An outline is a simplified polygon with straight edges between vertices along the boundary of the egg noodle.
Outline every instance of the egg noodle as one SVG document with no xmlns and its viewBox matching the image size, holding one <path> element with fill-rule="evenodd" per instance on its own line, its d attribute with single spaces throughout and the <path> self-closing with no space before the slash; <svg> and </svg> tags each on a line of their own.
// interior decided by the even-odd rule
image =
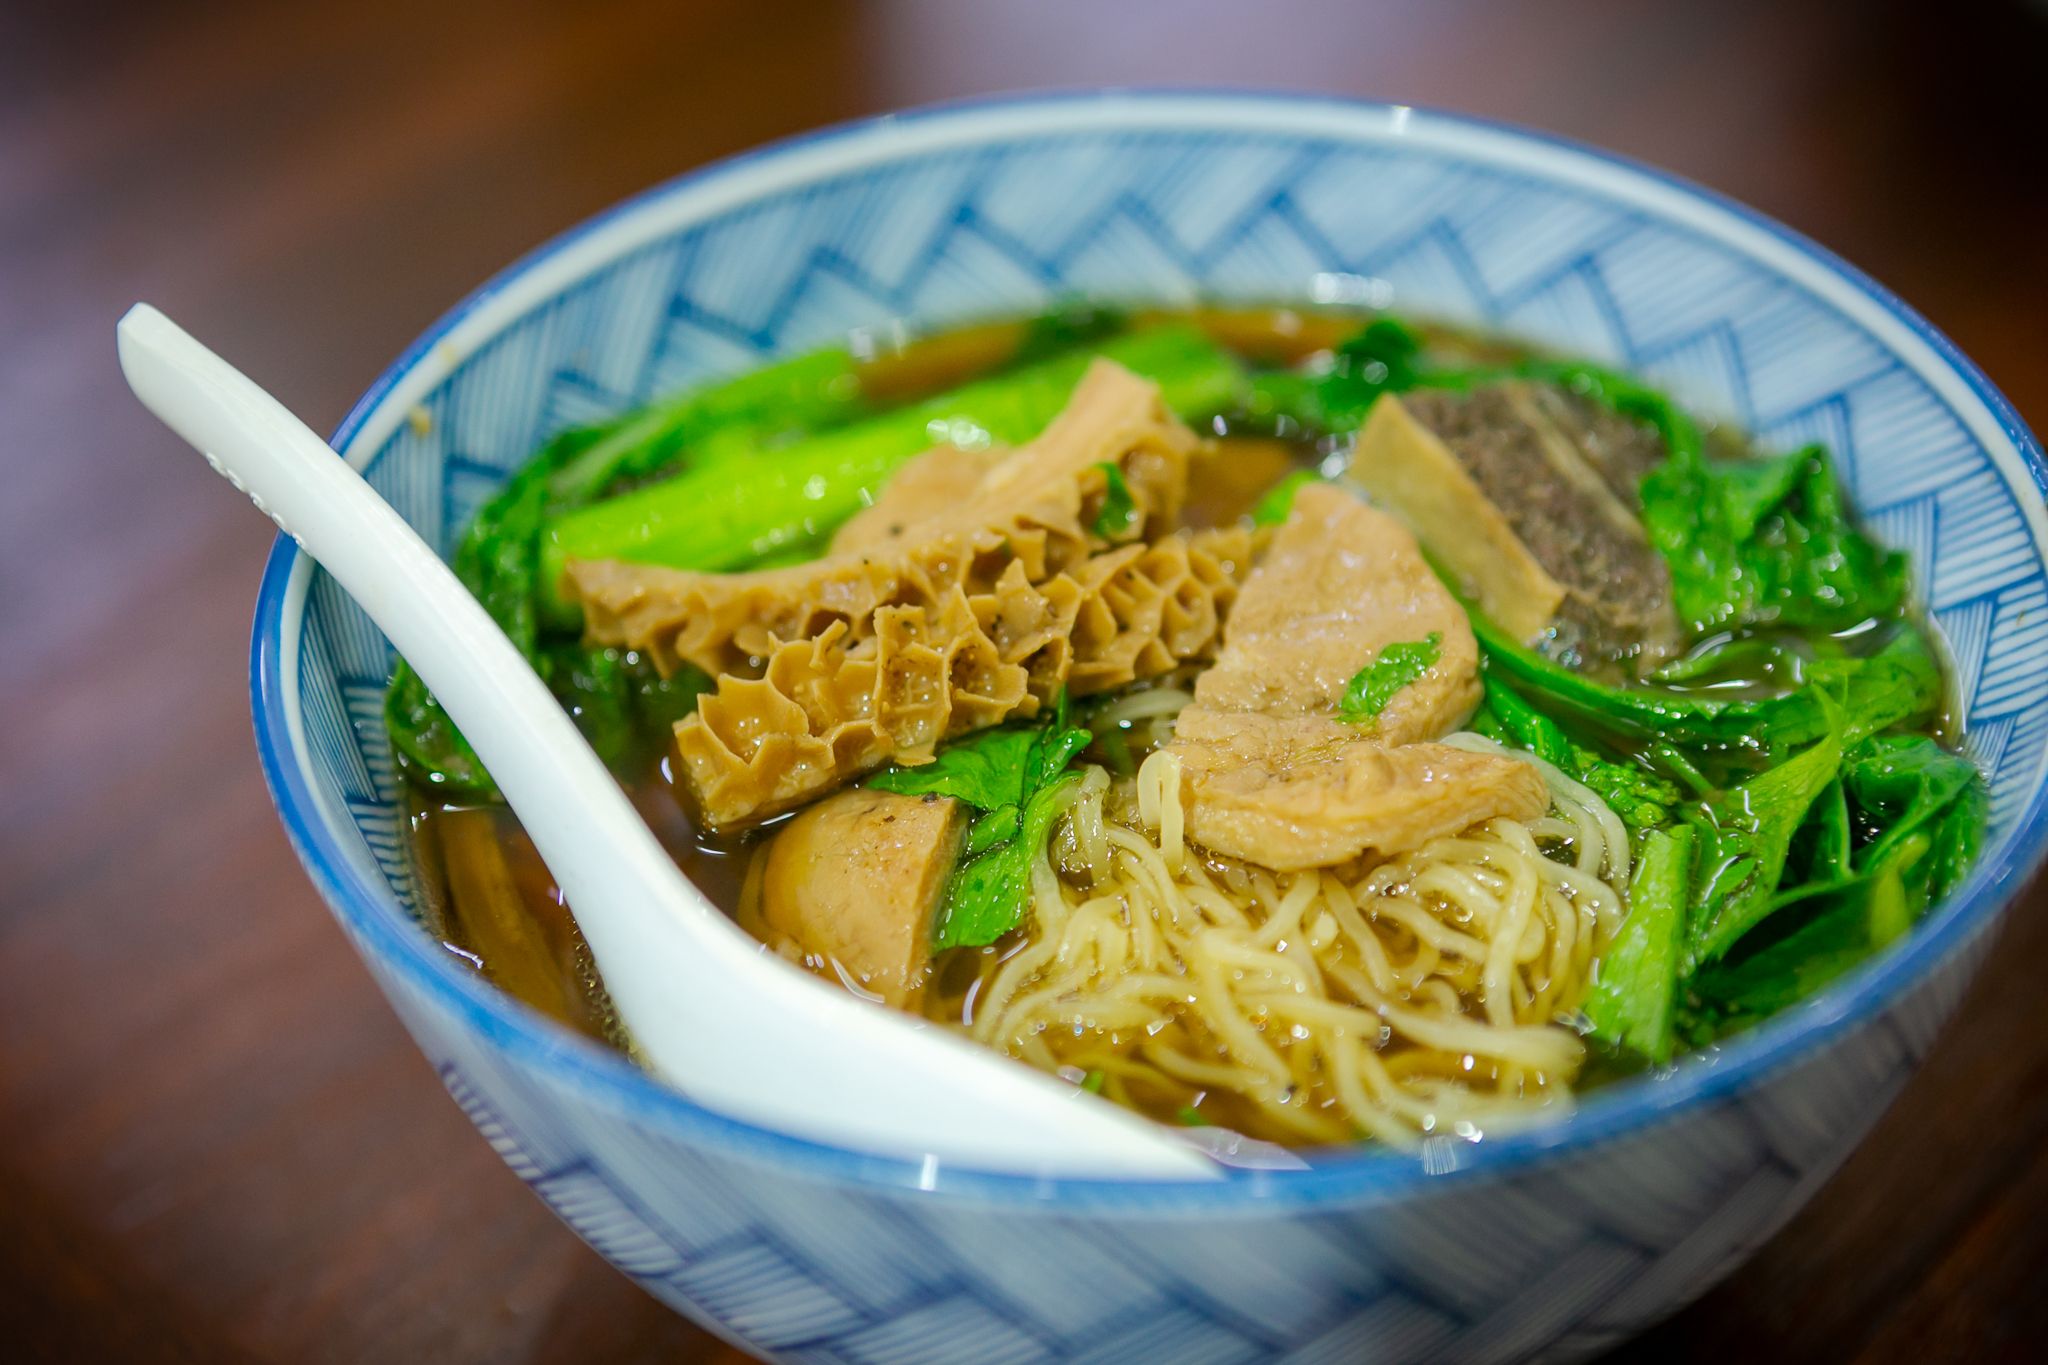
<svg viewBox="0 0 2048 1365">
<path fill-rule="evenodd" d="M 1032 918 L 1021 935 L 970 958 L 973 974 L 951 971 L 927 995 L 925 1010 L 987 1044 L 1158 1117 L 1214 1123 L 1288 1143 L 1347 1142 L 1363 1135 L 1402 1145 L 1433 1133 L 1475 1138 L 1568 1106 L 1585 1049 L 1571 1023 L 1596 957 L 1622 919 L 1630 853 L 1625 827 L 1594 793 L 1535 758 L 1551 793 L 1551 812 L 1529 824 L 1498 819 L 1387 860 L 1284 873 L 1208 856 L 1184 842 L 1178 757 L 1157 749 L 1124 781 L 1095 766 L 1069 790 L 1067 809 L 1032 872 Z M 1162 688 L 1123 701 L 1132 730 L 1165 725 L 1184 693 Z M 1446 743 L 1498 751 L 1489 740 L 1461 732 Z"/>
</svg>

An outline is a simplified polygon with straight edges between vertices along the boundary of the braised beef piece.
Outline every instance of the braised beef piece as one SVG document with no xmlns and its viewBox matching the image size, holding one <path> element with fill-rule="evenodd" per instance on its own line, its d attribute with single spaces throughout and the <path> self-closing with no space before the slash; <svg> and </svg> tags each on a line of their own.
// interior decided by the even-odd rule
<svg viewBox="0 0 2048 1365">
<path fill-rule="evenodd" d="M 1683 636 L 1672 608 L 1668 569 L 1643 532 L 1636 489 L 1644 475 L 1665 457 L 1656 433 L 1583 397 L 1548 385 L 1511 380 L 1462 393 L 1445 390 L 1411 392 L 1400 400 L 1414 420 L 1443 443 L 1537 562 L 1563 588 L 1551 648 L 1639 675 L 1680 650 Z"/>
</svg>

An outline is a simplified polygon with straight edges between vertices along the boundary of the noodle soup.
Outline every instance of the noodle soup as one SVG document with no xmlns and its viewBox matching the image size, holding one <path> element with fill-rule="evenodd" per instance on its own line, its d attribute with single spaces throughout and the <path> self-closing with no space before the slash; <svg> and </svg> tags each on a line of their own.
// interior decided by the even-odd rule
<svg viewBox="0 0 2048 1365">
<path fill-rule="evenodd" d="M 1936 646 L 1911 607 L 1910 566 L 1862 533 L 1821 450 L 1755 453 L 1626 376 L 1387 316 L 1280 308 L 1154 314 L 1085 307 L 882 347 L 868 337 L 557 439 L 477 519 L 456 564 L 538 666 L 688 875 L 770 951 L 886 1008 L 904 1008 L 1163 1123 L 1212 1124 L 1290 1145 L 1481 1136 L 1562 1111 L 1592 1078 L 1665 1065 L 1800 998 L 1899 936 L 1967 871 L 1983 829 L 1983 784 L 1953 749 Z M 562 897 L 462 740 L 402 666 L 386 712 L 416 793 L 415 844 L 437 933 L 496 984 L 576 1028 L 628 1047 Z"/>
</svg>

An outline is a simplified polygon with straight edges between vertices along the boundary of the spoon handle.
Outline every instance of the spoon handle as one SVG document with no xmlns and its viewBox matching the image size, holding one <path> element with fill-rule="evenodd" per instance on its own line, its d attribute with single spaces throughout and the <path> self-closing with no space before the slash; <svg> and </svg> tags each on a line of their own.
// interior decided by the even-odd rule
<svg viewBox="0 0 2048 1365">
<path fill-rule="evenodd" d="M 765 954 L 687 882 L 528 662 L 434 552 L 347 462 L 271 396 L 150 306 L 138 303 L 119 324 L 119 355 L 130 385 L 148 408 L 205 456 L 353 596 L 431 688 L 482 759 L 566 894 L 622 1018 L 653 1066 L 706 1105 L 791 1131 L 896 1154 L 929 1153 L 948 1161 L 1029 1171 L 1170 1178 L 1214 1178 L 1216 1166 L 1167 1131 L 958 1038 L 856 1000 Z"/>
</svg>

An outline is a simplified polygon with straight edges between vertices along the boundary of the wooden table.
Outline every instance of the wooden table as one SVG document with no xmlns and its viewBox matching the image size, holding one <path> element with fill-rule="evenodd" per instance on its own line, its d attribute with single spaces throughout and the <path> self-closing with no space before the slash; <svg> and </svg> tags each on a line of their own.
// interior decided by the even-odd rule
<svg viewBox="0 0 2048 1365">
<path fill-rule="evenodd" d="M 2048 421 L 2048 123 L 2037 100 L 2048 44 L 2023 5 L 1862 7 L 1716 0 L 1658 5 L 1438 3 L 892 0 L 888 3 L 359 3 L 316 7 L 219 0 L 194 5 L 78 3 L 0 17 L 0 1103 L 0 1359 L 636 1361 L 730 1356 L 612 1272 L 525 1192 L 447 1102 L 326 916 L 281 838 L 250 749 L 244 657 L 250 603 L 270 529 L 131 402 L 113 364 L 113 321 L 138 296 L 158 301 L 321 426 L 331 426 L 389 356 L 475 282 L 544 237 L 645 184 L 758 141 L 852 115 L 989 89 L 1057 84 L 1219 81 L 1312 88 L 1463 107 L 1606 143 L 1723 188 L 1831 244 L 1897 288 L 1974 355 L 2037 424 Z M 2048 1314 L 2048 1017 L 2037 980 L 2048 932 L 2038 887 L 1924 1073 L 1840 1177 L 1742 1273 L 1633 1349 L 1655 1359 L 1989 1358 L 2036 1348 Z"/>
</svg>

